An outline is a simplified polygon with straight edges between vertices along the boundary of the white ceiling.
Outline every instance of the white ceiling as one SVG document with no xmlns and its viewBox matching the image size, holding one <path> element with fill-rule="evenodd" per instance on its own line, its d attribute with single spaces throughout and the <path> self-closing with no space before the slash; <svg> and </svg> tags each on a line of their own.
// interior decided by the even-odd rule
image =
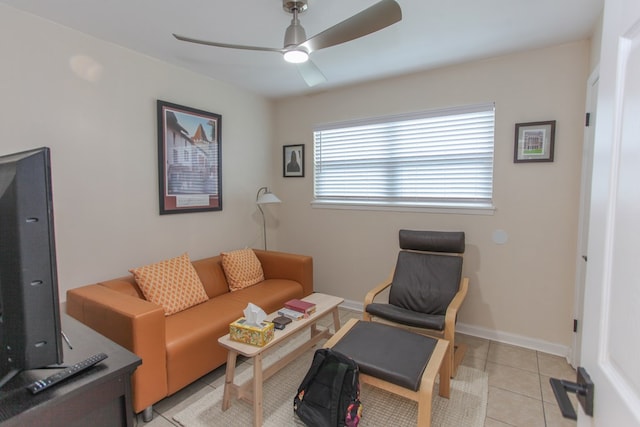
<svg viewBox="0 0 640 427">
<path fill-rule="evenodd" d="M 283 0 L 1 0 L 0 2 L 77 30 L 213 78 L 231 83 L 268 97 L 280 97 L 315 92 L 339 86 L 515 52 L 589 38 L 600 15 L 604 0 L 397 0 L 402 9 L 403 20 L 380 31 L 351 42 L 314 52 L 311 57 L 327 78 L 327 82 L 313 88 L 308 88 L 293 65 L 286 63 L 279 53 L 236 50 L 189 44 L 175 40 L 172 33 L 219 42 L 282 48 L 284 32 L 292 16 L 281 8 Z M 309 0 L 309 9 L 299 15 L 301 23 L 310 37 L 374 4 L 379 0 Z"/>
</svg>

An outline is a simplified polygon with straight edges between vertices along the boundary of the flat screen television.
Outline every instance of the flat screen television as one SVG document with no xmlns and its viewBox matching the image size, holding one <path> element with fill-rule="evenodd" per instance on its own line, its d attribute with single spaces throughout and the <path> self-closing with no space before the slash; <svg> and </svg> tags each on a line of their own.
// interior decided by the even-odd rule
<svg viewBox="0 0 640 427">
<path fill-rule="evenodd" d="M 40 368 L 63 363 L 63 356 L 58 289 L 52 193 L 50 152 L 47 146 L 27 151 L 0 156 L 0 388 L 20 371 Z"/>
</svg>

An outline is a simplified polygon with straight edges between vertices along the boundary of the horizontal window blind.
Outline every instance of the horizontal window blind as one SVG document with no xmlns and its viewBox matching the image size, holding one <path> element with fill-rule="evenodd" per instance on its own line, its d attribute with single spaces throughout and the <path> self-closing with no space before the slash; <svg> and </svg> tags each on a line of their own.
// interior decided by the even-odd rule
<svg viewBox="0 0 640 427">
<path fill-rule="evenodd" d="M 494 103 L 486 104 L 317 126 L 314 130 L 314 196 L 317 201 L 326 201 L 352 203 L 371 203 L 395 205 L 424 205 L 441 206 L 490 205 L 492 201 L 494 136 Z"/>
</svg>

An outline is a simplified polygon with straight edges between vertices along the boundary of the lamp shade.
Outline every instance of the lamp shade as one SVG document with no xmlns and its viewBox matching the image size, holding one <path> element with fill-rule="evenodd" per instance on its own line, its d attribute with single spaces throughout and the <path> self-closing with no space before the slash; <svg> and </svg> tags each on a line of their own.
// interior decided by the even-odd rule
<svg viewBox="0 0 640 427">
<path fill-rule="evenodd" d="M 263 204 L 268 204 L 281 203 L 281 200 L 267 189 L 266 189 L 264 193 L 258 195 L 256 202 L 256 203 L 260 205 Z"/>
</svg>

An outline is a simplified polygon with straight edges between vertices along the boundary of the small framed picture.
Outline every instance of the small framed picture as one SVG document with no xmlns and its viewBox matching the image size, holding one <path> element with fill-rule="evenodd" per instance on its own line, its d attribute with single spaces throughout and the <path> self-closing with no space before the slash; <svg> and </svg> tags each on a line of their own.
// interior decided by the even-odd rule
<svg viewBox="0 0 640 427">
<path fill-rule="evenodd" d="M 297 145 L 287 145 L 283 146 L 283 177 L 304 177 L 304 146 L 302 143 Z"/>
<path fill-rule="evenodd" d="M 519 123 L 515 125 L 515 135 L 514 162 L 553 162 L 554 158 L 554 145 L 556 120 L 552 121 L 533 122 L 525 123 Z"/>
</svg>

